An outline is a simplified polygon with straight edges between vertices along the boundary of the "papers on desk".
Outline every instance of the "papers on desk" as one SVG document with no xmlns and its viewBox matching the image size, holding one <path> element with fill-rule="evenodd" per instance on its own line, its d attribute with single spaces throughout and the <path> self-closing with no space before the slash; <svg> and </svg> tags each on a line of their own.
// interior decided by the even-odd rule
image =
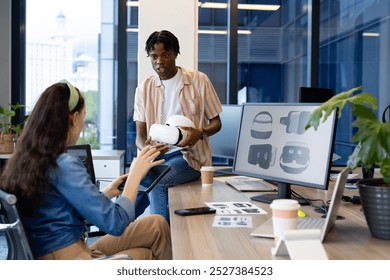
<svg viewBox="0 0 390 280">
<path fill-rule="evenodd" d="M 356 176 L 357 178 L 359 174 L 355 173 L 350 173 L 352 174 L 348 174 L 347 181 L 346 185 L 345 186 L 346 189 L 358 189 L 356 182 L 349 182 L 349 180 L 353 179 L 357 179 Z M 337 179 L 338 173 L 331 173 L 330 176 L 331 180 L 335 180 L 334 181 Z"/>
<path fill-rule="evenodd" d="M 206 205 L 212 208 L 216 209 L 216 214 L 219 215 L 228 215 L 247 214 L 267 214 L 267 212 L 253 204 L 249 202 L 205 202 Z"/>
<path fill-rule="evenodd" d="M 206 205 L 212 208 L 216 209 L 216 215 L 213 222 L 213 227 L 226 227 L 230 228 L 235 227 L 252 227 L 252 217 L 248 214 L 267 214 L 267 212 L 253 204 L 249 202 L 205 202 Z"/>
<path fill-rule="evenodd" d="M 216 215 L 213 222 L 213 227 L 230 227 L 228 228 L 237 227 L 252 227 L 252 217 L 250 216 L 220 216 Z"/>
</svg>

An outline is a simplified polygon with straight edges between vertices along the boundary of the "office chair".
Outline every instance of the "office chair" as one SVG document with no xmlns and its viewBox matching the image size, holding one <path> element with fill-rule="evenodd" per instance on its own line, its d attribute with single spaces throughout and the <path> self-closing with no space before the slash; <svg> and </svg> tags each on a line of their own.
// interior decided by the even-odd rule
<svg viewBox="0 0 390 280">
<path fill-rule="evenodd" d="M 7 244 L 8 251 L 7 254 L 7 260 L 32 260 L 34 259 L 28 239 L 25 231 L 21 221 L 21 218 L 18 211 L 16 203 L 17 203 L 17 199 L 15 195 L 6 192 L 0 189 L 0 232 L 4 232 Z M 131 260 L 131 258 L 124 254 L 114 254 L 116 255 L 104 256 L 94 260 Z"/>
<path fill-rule="evenodd" d="M 16 196 L 5 192 L 0 189 L 0 231 L 4 232 L 5 234 L 8 249 L 7 258 L 9 260 L 30 260 L 34 259 L 24 228 L 22 224 L 18 210 L 16 204 L 17 200 Z"/>
<path fill-rule="evenodd" d="M 384 122 L 385 123 L 390 121 L 390 105 L 388 105 L 384 110 L 382 114 L 382 122 Z M 386 116 L 387 113 L 387 118 Z"/>
</svg>

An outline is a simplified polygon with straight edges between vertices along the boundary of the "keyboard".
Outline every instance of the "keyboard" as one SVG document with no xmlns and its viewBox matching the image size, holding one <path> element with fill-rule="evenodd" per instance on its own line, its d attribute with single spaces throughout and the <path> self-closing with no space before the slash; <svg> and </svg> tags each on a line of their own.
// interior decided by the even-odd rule
<svg viewBox="0 0 390 280">
<path fill-rule="evenodd" d="M 244 191 L 265 192 L 275 191 L 275 186 L 266 182 L 258 180 L 246 180 L 226 179 L 225 183 L 239 191 Z"/>
<path fill-rule="evenodd" d="M 298 226 L 297 224 L 298 229 L 320 229 L 322 228 L 324 224 L 326 219 L 322 218 L 302 218 L 298 219 Z"/>
</svg>

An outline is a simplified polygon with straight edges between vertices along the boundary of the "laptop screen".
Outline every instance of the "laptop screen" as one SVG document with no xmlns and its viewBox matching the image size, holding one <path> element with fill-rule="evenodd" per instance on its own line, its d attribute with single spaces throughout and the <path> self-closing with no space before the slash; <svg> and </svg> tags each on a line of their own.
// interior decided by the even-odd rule
<svg viewBox="0 0 390 280">
<path fill-rule="evenodd" d="M 91 146 L 88 144 L 82 144 L 80 145 L 68 146 L 66 152 L 75 156 L 78 156 L 82 161 L 87 170 L 87 171 L 90 176 L 91 180 L 95 185 L 96 183 L 96 179 L 94 170 L 93 161 L 91 150 Z"/>
</svg>

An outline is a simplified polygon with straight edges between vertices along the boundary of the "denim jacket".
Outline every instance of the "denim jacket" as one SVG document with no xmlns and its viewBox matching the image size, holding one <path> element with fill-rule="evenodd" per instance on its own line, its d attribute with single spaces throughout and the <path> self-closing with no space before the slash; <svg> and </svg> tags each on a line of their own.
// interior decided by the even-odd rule
<svg viewBox="0 0 390 280">
<path fill-rule="evenodd" d="M 77 157 L 64 153 L 58 157 L 57 161 L 58 167 L 50 171 L 50 180 L 53 188 L 51 192 L 46 195 L 44 203 L 39 207 L 35 209 L 32 214 L 24 217 L 24 222 L 34 255 L 37 258 L 51 252 L 65 247 L 70 245 L 83 237 L 86 230 L 84 221 L 87 220 L 96 226 L 101 230 L 112 235 L 118 236 L 123 232 L 130 222 L 134 220 L 134 206 L 126 197 L 120 197 L 116 199 L 115 203 L 98 190 L 98 189 L 92 182 L 81 160 Z"/>
</svg>

